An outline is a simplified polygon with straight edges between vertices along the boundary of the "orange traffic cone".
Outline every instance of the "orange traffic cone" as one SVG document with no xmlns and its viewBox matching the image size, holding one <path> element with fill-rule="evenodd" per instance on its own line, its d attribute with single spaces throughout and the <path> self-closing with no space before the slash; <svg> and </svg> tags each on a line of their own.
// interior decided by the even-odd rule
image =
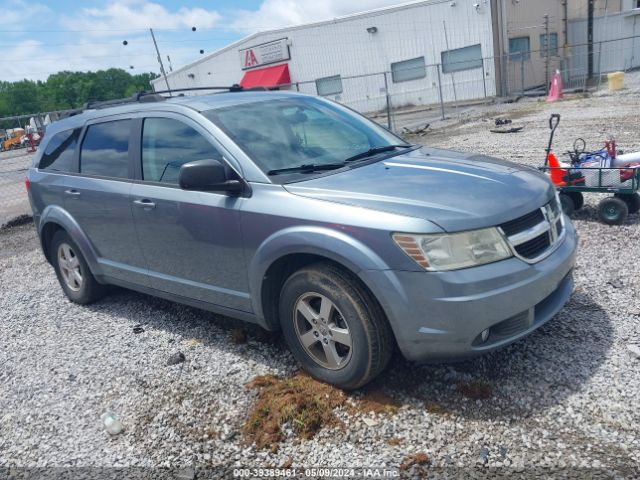
<svg viewBox="0 0 640 480">
<path fill-rule="evenodd" d="M 549 152 L 547 156 L 550 174 L 551 179 L 553 184 L 557 186 L 566 186 L 565 177 L 568 170 L 563 169 L 561 164 L 558 160 L 553 153 Z"/>
<path fill-rule="evenodd" d="M 554 102 L 560 99 L 562 99 L 563 95 L 562 91 L 563 89 L 563 85 L 561 76 L 559 70 L 556 70 L 556 72 L 553 76 L 550 83 L 549 96 L 548 94 L 547 102 Z"/>
</svg>

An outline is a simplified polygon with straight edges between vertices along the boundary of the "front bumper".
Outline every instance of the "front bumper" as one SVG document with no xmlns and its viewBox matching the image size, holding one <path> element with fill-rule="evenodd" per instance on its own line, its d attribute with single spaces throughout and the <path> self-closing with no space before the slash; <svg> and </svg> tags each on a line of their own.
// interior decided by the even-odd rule
<svg viewBox="0 0 640 480">
<path fill-rule="evenodd" d="M 373 291 L 385 311 L 393 329 L 400 349 L 406 358 L 413 361 L 453 360 L 481 354 L 509 344 L 527 335 L 553 317 L 564 305 L 573 291 L 572 270 L 575 262 L 576 234 L 571 222 L 567 220 L 565 240 L 550 256 L 535 264 L 528 264 L 516 258 L 472 268 L 448 272 L 364 271 L 359 274 Z M 489 328 L 489 337 L 483 342 L 479 334 Z"/>
</svg>

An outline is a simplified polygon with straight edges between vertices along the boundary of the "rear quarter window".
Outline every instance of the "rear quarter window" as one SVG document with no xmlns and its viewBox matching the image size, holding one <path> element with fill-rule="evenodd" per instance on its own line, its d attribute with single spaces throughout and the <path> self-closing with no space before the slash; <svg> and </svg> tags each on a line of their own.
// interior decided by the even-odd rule
<svg viewBox="0 0 640 480">
<path fill-rule="evenodd" d="M 127 178 L 129 170 L 128 152 L 131 121 L 127 119 L 89 125 L 83 140 L 80 155 L 80 172 L 84 174 L 117 178 Z"/>
<path fill-rule="evenodd" d="M 75 151 L 80 133 L 80 129 L 74 129 L 56 133 L 46 145 L 45 150 L 37 167 L 41 170 L 59 172 L 68 172 L 72 170 Z"/>
</svg>

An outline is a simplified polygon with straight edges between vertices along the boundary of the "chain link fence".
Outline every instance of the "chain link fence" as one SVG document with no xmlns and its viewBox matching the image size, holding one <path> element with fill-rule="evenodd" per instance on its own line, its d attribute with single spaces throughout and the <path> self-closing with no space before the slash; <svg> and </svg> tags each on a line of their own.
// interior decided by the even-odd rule
<svg viewBox="0 0 640 480">
<path fill-rule="evenodd" d="M 26 171 L 31 163 L 33 154 L 27 152 L 26 148 L 0 152 L 0 226 L 19 216 L 30 212 L 29 204 L 24 182 Z"/>
</svg>

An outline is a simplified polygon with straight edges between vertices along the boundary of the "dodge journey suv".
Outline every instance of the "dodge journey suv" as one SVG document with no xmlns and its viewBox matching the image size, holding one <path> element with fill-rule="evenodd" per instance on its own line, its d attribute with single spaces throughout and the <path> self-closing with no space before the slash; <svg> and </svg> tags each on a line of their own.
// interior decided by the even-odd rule
<svg viewBox="0 0 640 480">
<path fill-rule="evenodd" d="M 358 388 L 383 371 L 395 347 L 410 361 L 454 360 L 487 352 L 511 343 L 535 330 L 558 313 L 572 292 L 576 236 L 570 221 L 562 213 L 553 187 L 544 175 L 527 167 L 492 158 L 409 144 L 380 126 L 345 107 L 325 99 L 288 92 L 244 91 L 185 97 L 140 96 L 118 105 L 89 106 L 84 112 L 51 125 L 27 174 L 27 188 L 44 254 L 53 267 L 68 299 L 83 305 L 100 299 L 109 283 L 255 323 L 269 330 L 280 330 L 296 359 L 313 377 L 346 388 Z"/>
</svg>

